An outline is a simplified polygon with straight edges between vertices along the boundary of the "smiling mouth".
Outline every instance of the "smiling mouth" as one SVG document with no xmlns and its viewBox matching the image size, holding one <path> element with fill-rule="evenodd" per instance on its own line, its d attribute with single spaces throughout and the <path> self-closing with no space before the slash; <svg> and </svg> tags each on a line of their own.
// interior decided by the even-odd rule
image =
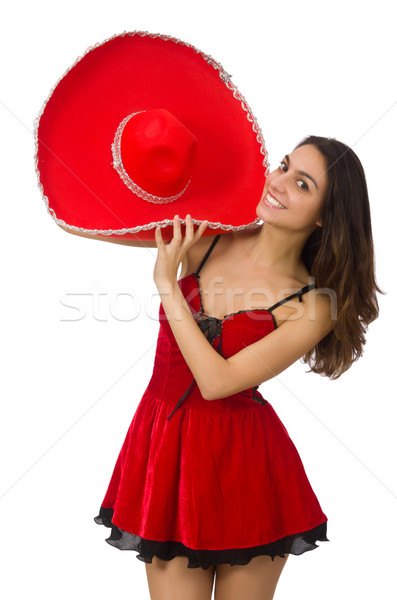
<svg viewBox="0 0 397 600">
<path fill-rule="evenodd" d="M 263 200 L 264 200 L 265 205 L 270 206 L 274 208 L 285 209 L 287 208 L 283 205 L 268 193 L 267 193 Z"/>
</svg>

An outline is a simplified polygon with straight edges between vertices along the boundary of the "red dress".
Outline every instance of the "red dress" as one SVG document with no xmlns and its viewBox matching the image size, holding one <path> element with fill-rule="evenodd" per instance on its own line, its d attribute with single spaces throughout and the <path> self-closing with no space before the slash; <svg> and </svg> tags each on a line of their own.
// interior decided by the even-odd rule
<svg viewBox="0 0 397 600">
<path fill-rule="evenodd" d="M 262 397 L 257 386 L 225 398 L 209 401 L 203 399 L 190 370 L 182 356 L 160 303 L 160 327 L 152 376 L 134 415 L 118 458 L 96 522 L 112 528 L 108 543 L 120 549 L 137 551 L 139 560 L 150 563 L 154 555 L 167 561 L 178 555 L 188 556 L 190 568 L 201 567 L 205 569 L 214 564 L 246 564 L 255 556 L 263 554 L 284 557 L 285 553 L 300 554 L 318 547 L 316 541 L 327 541 L 327 519 L 310 484 L 298 452 L 285 427 L 269 402 Z M 207 316 L 203 310 L 198 274 L 221 235 L 217 235 L 197 271 L 181 279 L 178 283 L 198 325 L 213 347 L 227 358 L 273 331 L 278 326 L 271 310 L 297 295 L 302 302 L 302 295 L 314 287 L 309 285 L 270 308 L 232 313 L 221 319 Z"/>
</svg>

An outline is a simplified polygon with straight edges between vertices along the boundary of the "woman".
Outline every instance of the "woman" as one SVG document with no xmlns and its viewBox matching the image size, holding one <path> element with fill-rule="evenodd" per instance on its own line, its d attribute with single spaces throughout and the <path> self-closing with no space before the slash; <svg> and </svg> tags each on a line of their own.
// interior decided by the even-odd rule
<svg viewBox="0 0 397 600">
<path fill-rule="evenodd" d="M 185 216 L 186 234 L 181 234 L 180 219 L 175 216 L 173 241 L 165 245 L 157 227 L 155 243 L 125 241 L 131 245 L 155 245 L 159 249 L 153 276 L 161 297 L 161 328 L 152 378 L 132 421 L 96 522 L 113 528 L 108 542 L 118 548 L 137 550 L 145 562 L 151 600 L 210 600 L 215 579 L 215 600 L 271 600 L 289 554 L 299 554 L 317 547 L 316 541 L 326 541 L 326 518 L 310 485 L 296 449 L 269 402 L 257 390 L 259 385 L 280 373 L 302 356 L 312 371 L 336 380 L 362 355 L 366 328 L 378 315 L 376 292 L 381 292 L 375 281 L 370 211 L 365 177 L 360 161 L 351 149 L 334 139 L 311 136 L 303 140 L 268 177 L 256 212 L 264 224 L 253 229 L 203 237 L 207 224 L 202 222 L 195 232 L 191 216 Z M 182 261 L 182 278 L 177 282 L 177 272 Z"/>
</svg>

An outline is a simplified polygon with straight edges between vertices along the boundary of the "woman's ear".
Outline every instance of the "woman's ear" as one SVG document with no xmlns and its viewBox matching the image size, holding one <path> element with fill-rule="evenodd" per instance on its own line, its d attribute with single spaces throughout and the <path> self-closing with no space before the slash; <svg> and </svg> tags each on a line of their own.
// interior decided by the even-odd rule
<svg viewBox="0 0 397 600">
<path fill-rule="evenodd" d="M 322 227 L 322 219 L 320 218 L 316 223 L 316 224 L 318 227 Z"/>
</svg>

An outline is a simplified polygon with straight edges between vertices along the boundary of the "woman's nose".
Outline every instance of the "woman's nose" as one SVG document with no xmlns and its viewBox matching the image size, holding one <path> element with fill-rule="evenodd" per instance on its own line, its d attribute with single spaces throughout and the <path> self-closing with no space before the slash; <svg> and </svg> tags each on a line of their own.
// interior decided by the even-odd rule
<svg viewBox="0 0 397 600">
<path fill-rule="evenodd" d="M 286 181 L 283 176 L 284 175 L 280 174 L 272 178 L 271 182 L 269 182 L 269 187 L 271 191 L 272 188 L 276 192 L 280 193 L 284 193 L 286 188 Z"/>
</svg>

